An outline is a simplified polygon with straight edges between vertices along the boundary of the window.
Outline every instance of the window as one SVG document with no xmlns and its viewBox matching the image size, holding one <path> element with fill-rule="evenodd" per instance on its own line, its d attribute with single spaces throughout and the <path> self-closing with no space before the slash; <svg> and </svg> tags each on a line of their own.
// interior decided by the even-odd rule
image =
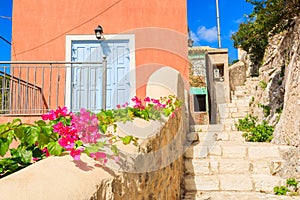
<svg viewBox="0 0 300 200">
<path fill-rule="evenodd" d="M 206 95 L 204 94 L 197 94 L 199 95 L 194 95 L 194 112 L 206 112 Z"/>
</svg>

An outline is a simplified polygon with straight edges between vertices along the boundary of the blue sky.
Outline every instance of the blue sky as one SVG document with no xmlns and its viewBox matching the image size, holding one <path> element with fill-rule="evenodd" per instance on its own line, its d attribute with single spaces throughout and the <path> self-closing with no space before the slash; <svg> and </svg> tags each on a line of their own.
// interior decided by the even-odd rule
<svg viewBox="0 0 300 200">
<path fill-rule="evenodd" d="M 217 36 L 216 19 L 216 13 L 215 0 L 187 0 L 188 6 L 188 22 L 192 37 L 195 42 L 193 46 L 209 46 L 217 48 L 218 46 Z M 237 53 L 233 46 L 233 43 L 230 38 L 231 34 L 238 30 L 239 23 L 245 20 L 244 15 L 252 13 L 252 5 L 248 3 L 244 0 L 219 0 L 219 7 L 220 19 L 222 48 L 228 48 L 229 52 L 229 57 L 233 60 L 237 59 Z M 1 36 L 11 42 L 11 19 L 12 13 L 12 0 L 0 0 L 1 5 L 0 8 L 0 36 Z M 11 50 L 11 46 L 0 38 L 0 61 L 5 61 L 10 60 Z"/>
<path fill-rule="evenodd" d="M 191 35 L 193 40 L 195 41 L 194 46 L 208 46 L 218 48 L 217 31 L 216 8 L 216 0 L 187 0 L 188 4 L 188 24 L 191 31 Z M 252 11 L 252 5 L 244 0 L 219 0 L 219 6 L 221 38 L 221 44 L 222 48 L 228 48 L 229 53 L 229 57 L 233 60 L 237 59 L 237 50 L 233 47 L 233 43 L 230 38 L 232 34 L 238 30 L 239 24 L 245 20 L 245 14 L 250 14 Z"/>
</svg>

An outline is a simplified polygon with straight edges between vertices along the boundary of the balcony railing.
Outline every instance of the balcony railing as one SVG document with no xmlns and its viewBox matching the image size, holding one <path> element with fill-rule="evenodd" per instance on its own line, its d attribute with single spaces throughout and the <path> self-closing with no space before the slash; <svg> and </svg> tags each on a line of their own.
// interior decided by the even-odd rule
<svg viewBox="0 0 300 200">
<path fill-rule="evenodd" d="M 82 107 L 95 111 L 105 109 L 106 103 L 106 89 L 106 73 L 107 63 L 105 57 L 102 62 L 64 62 L 56 61 L 50 62 L 46 61 L 38 62 L 0 62 L 0 115 L 39 115 L 57 107 L 67 105 L 72 111 L 77 112 Z"/>
</svg>

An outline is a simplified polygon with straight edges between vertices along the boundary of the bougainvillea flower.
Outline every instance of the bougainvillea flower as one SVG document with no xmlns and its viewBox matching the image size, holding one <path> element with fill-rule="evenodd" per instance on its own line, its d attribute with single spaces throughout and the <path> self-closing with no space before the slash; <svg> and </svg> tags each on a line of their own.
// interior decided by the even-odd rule
<svg viewBox="0 0 300 200">
<path fill-rule="evenodd" d="M 57 116 L 54 110 L 49 111 L 48 113 L 44 114 L 41 116 L 43 120 L 54 120 L 58 117 Z"/>
<path fill-rule="evenodd" d="M 50 156 L 50 154 L 47 148 L 48 147 L 44 147 L 42 150 L 43 153 L 45 153 L 45 156 L 48 157 Z"/>
<path fill-rule="evenodd" d="M 74 160 L 80 160 L 81 151 L 82 153 L 83 149 L 81 148 L 79 149 L 73 149 L 70 151 L 70 155 L 72 156 Z"/>
<path fill-rule="evenodd" d="M 90 153 L 90 157 L 95 159 L 96 160 L 100 161 L 104 166 L 106 164 L 108 160 L 106 154 L 107 153 L 101 152 L 97 152 L 95 153 Z"/>
<path fill-rule="evenodd" d="M 146 97 L 144 100 L 144 102 L 150 102 L 151 101 L 150 97 Z"/>
<path fill-rule="evenodd" d="M 60 138 L 58 141 L 59 145 L 66 149 L 67 150 L 73 149 L 75 145 L 75 140 L 74 138 L 69 136 L 67 136 Z"/>
<path fill-rule="evenodd" d="M 64 117 L 69 115 L 67 112 L 67 108 L 65 105 L 62 109 L 60 106 L 56 109 L 55 113 L 57 117 L 62 116 Z"/>
</svg>

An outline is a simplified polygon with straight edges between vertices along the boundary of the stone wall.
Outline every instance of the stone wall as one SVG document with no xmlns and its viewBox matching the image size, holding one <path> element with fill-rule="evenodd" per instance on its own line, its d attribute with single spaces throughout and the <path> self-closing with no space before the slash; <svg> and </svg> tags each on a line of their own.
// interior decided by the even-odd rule
<svg viewBox="0 0 300 200">
<path fill-rule="evenodd" d="M 82 155 L 82 161 L 72 161 L 72 158 L 68 155 L 57 157 L 50 157 L 34 164 L 20 171 L 1 179 L 0 186 L 1 199 L 94 199 L 108 200 L 129 199 L 141 200 L 160 199 L 180 199 L 181 191 L 181 184 L 183 173 L 183 160 L 182 156 L 184 149 L 185 138 L 184 121 L 180 110 L 174 117 L 170 117 L 167 121 L 158 122 L 158 128 L 153 136 L 146 135 L 144 139 L 140 138 L 138 147 L 132 146 L 120 146 L 122 155 L 121 160 L 122 165 L 112 164 L 108 163 L 107 167 L 103 168 L 89 157 Z M 133 122 L 138 132 L 141 120 L 138 120 Z M 143 127 L 153 126 L 153 122 L 144 122 Z"/>
</svg>

